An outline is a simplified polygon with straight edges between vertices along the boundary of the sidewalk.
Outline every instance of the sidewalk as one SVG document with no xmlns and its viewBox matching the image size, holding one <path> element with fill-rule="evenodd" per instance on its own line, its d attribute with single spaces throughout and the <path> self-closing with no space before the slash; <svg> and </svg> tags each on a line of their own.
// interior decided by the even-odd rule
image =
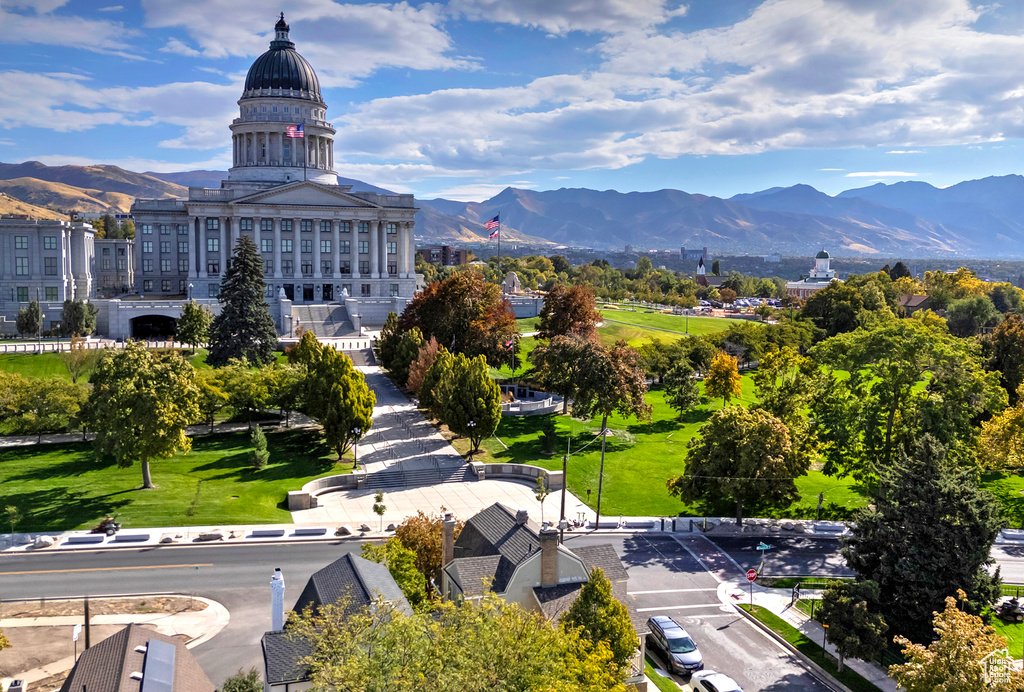
<svg viewBox="0 0 1024 692">
<path fill-rule="evenodd" d="M 226 627 L 229 621 L 229 614 L 226 608 L 218 602 L 196 596 L 194 600 L 206 603 L 207 607 L 203 610 L 172 613 L 93 615 L 90 622 L 95 626 L 109 625 L 148 624 L 158 632 L 170 636 L 183 635 L 188 637 L 187 647 L 192 648 L 209 640 Z M 83 622 L 82 616 L 56 616 L 54 617 L 14 618 L 0 619 L 0 630 L 9 630 L 23 627 L 68 627 L 70 641 L 70 629 Z M 21 679 L 29 684 L 70 670 L 75 665 L 75 657 L 71 655 L 42 666 L 18 673 L 14 678 L 2 678 L 0 684 L 7 685 L 13 679 Z"/>
</svg>

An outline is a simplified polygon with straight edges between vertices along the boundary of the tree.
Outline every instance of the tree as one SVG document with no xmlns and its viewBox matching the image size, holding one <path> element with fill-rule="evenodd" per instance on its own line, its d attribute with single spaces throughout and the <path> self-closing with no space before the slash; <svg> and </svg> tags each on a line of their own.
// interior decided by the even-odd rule
<svg viewBox="0 0 1024 692">
<path fill-rule="evenodd" d="M 95 365 L 99 357 L 99 351 L 86 349 L 86 340 L 80 336 L 72 336 L 68 350 L 60 352 L 61 359 L 73 383 L 77 383 L 79 379 L 85 376 Z"/>
<path fill-rule="evenodd" d="M 741 377 L 738 371 L 737 359 L 727 354 L 722 350 L 713 358 L 705 378 L 705 393 L 712 398 L 722 397 L 724 407 L 734 397 L 738 397 L 742 395 Z"/>
<path fill-rule="evenodd" d="M 412 607 L 418 609 L 427 603 L 428 599 L 425 576 L 416 568 L 416 554 L 411 550 L 405 547 L 398 538 L 393 537 L 382 545 L 371 543 L 363 544 L 361 551 L 361 556 L 366 559 L 386 566 Z"/>
<path fill-rule="evenodd" d="M 1024 383 L 1017 395 L 1017 404 L 981 424 L 981 430 L 978 441 L 979 459 L 984 468 L 998 470 L 1024 468 L 1024 397 Z"/>
<path fill-rule="evenodd" d="M 787 507 L 800 496 L 795 481 L 809 470 L 809 459 L 796 453 L 784 423 L 765 411 L 738 407 L 728 407 L 716 411 L 690 443 L 683 475 L 671 478 L 667 483 L 670 493 L 686 502 L 706 501 L 718 497 L 735 502 L 737 525 L 741 525 L 744 505 L 754 508 Z"/>
<path fill-rule="evenodd" d="M 439 346 L 434 362 L 427 371 L 419 391 L 419 401 L 421 407 L 428 410 L 433 418 L 440 420 L 444 414 L 443 410 L 454 366 L 454 356 L 443 346 Z"/>
<path fill-rule="evenodd" d="M 550 495 L 551 491 L 547 483 L 547 479 L 545 475 L 539 475 L 536 480 L 534 492 L 535 497 L 541 506 L 541 524 L 544 525 L 544 500 Z"/>
<path fill-rule="evenodd" d="M 270 380 L 265 375 L 262 369 L 252 367 L 246 359 L 232 360 L 222 370 L 221 376 L 223 384 L 223 390 L 227 395 L 229 404 L 236 414 L 244 417 L 251 431 L 252 421 L 256 413 L 264 410 L 267 406 L 270 399 Z"/>
<path fill-rule="evenodd" d="M 814 443 L 804 411 L 819 378 L 818 367 L 811 359 L 800 355 L 793 347 L 785 346 L 762 354 L 757 370 L 751 375 L 755 385 L 755 393 L 758 401 L 756 407 L 764 410 L 779 419 L 786 425 L 795 449 L 802 454 L 809 454 L 812 450 Z"/>
<path fill-rule="evenodd" d="M 269 399 L 268 403 L 278 409 L 284 417 L 286 427 L 290 426 L 290 412 L 303 409 L 304 404 L 307 370 L 299 366 L 288 364 L 284 365 L 276 363 L 264 369 L 264 376 L 268 382 Z"/>
<path fill-rule="evenodd" d="M 719 260 L 713 260 L 712 264 L 711 273 L 714 276 L 721 276 L 721 268 Z"/>
<path fill-rule="evenodd" d="M 973 692 L 977 690 L 993 690 L 999 692 L 1024 689 L 1024 672 L 1007 668 L 1004 680 L 988 680 L 984 660 L 993 653 L 998 657 L 1007 647 L 1007 640 L 980 618 L 957 608 L 957 600 L 965 601 L 968 595 L 959 589 L 956 596 L 945 597 L 945 610 L 934 613 L 933 630 L 936 636 L 927 638 L 928 645 L 917 644 L 904 637 L 897 637 L 895 642 L 901 645 L 907 662 L 889 667 L 889 675 L 905 692 Z"/>
<path fill-rule="evenodd" d="M 500 389 L 497 383 L 490 377 L 487 363 L 483 355 L 472 358 L 459 354 L 455 357 L 451 377 L 451 384 L 443 403 L 443 421 L 453 433 L 470 438 L 472 453 L 477 451 L 483 438 L 491 436 L 497 428 L 501 420 L 501 410 Z"/>
<path fill-rule="evenodd" d="M 136 229 L 133 220 L 127 219 L 120 223 L 119 228 L 119 237 L 123 239 L 135 239 Z"/>
<path fill-rule="evenodd" d="M 356 370 L 349 356 L 331 347 L 322 347 L 309 367 L 306 383 L 306 413 L 322 425 L 327 445 L 338 454 L 339 461 L 352 443 L 367 433 L 372 425 L 372 413 L 377 399 L 366 384 L 363 374 Z"/>
<path fill-rule="evenodd" d="M 567 413 L 569 400 L 575 397 L 581 378 L 581 369 L 599 355 L 600 346 L 593 341 L 577 336 L 554 336 L 548 344 L 538 344 L 531 354 L 534 366 L 534 376 L 544 389 L 562 396 L 563 400 L 563 414 Z"/>
<path fill-rule="evenodd" d="M 409 365 L 409 375 L 405 386 L 418 397 L 428 372 L 436 359 L 439 348 L 437 341 L 432 337 L 430 340 L 421 346 L 417 354 L 416 360 Z"/>
<path fill-rule="evenodd" d="M 858 326 L 857 318 L 864 308 L 864 301 L 860 291 L 846 283 L 832 282 L 809 297 L 801 312 L 803 316 L 812 320 L 829 337 L 851 331 Z"/>
<path fill-rule="evenodd" d="M 402 335 L 390 364 L 389 370 L 394 380 L 399 386 L 403 386 L 408 380 L 410 367 L 417 358 L 424 341 L 422 334 L 418 328 L 414 327 Z"/>
<path fill-rule="evenodd" d="M 258 365 L 270 363 L 274 359 L 272 351 L 278 340 L 277 332 L 265 298 L 264 266 L 255 244 L 249 236 L 243 235 L 239 239 L 221 284 L 219 298 L 222 308 L 211 324 L 207 363 L 215 367 L 227 365 L 230 360 L 245 358 L 248 362 Z"/>
<path fill-rule="evenodd" d="M 638 353 L 620 340 L 610 351 L 600 347 L 589 351 L 587 360 L 580 367 L 581 376 L 572 412 L 578 417 L 591 418 L 600 414 L 602 420 L 600 433 L 602 438 L 601 457 L 596 514 L 596 522 L 599 524 L 606 445 L 608 416 L 615 412 L 626 418 L 635 417 L 640 420 L 651 420 L 651 407 L 646 401 L 647 384 Z"/>
<path fill-rule="evenodd" d="M 551 339 L 557 336 L 577 336 L 588 339 L 592 338 L 596 333 L 597 326 L 601 321 L 601 315 L 596 309 L 596 296 L 590 287 L 578 285 L 568 287 L 560 283 L 554 285 L 545 297 L 538 326 L 538 337 L 542 339 Z"/>
<path fill-rule="evenodd" d="M 628 609 L 613 596 L 611 582 L 605 575 L 602 569 L 595 567 L 591 572 L 589 580 L 583 585 L 577 598 L 562 617 L 561 626 L 568 631 L 577 630 L 580 636 L 596 645 L 603 641 L 613 653 L 613 662 L 624 670 L 638 648 L 639 640 L 630 620 Z"/>
<path fill-rule="evenodd" d="M 42 326 L 42 314 L 41 309 L 37 301 L 31 301 L 26 307 L 19 310 L 16 320 L 16 327 L 19 334 L 23 336 L 37 336 L 41 332 Z"/>
<path fill-rule="evenodd" d="M 19 434 L 36 435 L 39 442 L 43 433 L 67 431 L 78 417 L 89 395 L 88 386 L 84 383 L 69 383 L 58 377 L 32 378 L 23 381 L 24 387 L 18 399 L 18 407 L 12 418 L 12 431 Z"/>
<path fill-rule="evenodd" d="M 10 647 L 10 641 L 4 636 L 2 632 L 0 632 L 0 651 Z"/>
<path fill-rule="evenodd" d="M 879 588 L 875 582 L 866 580 L 855 582 L 831 581 L 823 593 L 818 620 L 827 626 L 826 637 L 836 648 L 838 655 L 838 671 L 843 672 L 845 657 L 855 657 L 869 662 L 885 649 L 887 641 L 885 636 L 888 628 L 883 617 L 877 611 Z"/>
<path fill-rule="evenodd" d="M 123 349 L 105 351 L 92 377 L 92 390 L 82 418 L 96 434 L 94 446 L 98 455 L 111 455 L 121 467 L 128 467 L 137 460 L 142 468 L 143 488 L 154 488 L 149 465 L 152 459 L 169 457 L 179 452 L 189 452 L 192 440 L 185 434 L 185 427 L 199 418 L 198 391 L 192 366 L 178 354 L 159 355 L 149 352 L 141 342 L 127 342 Z"/>
<path fill-rule="evenodd" d="M 402 331 L 398 330 L 398 314 L 390 311 L 378 337 L 374 343 L 374 352 L 378 365 L 387 370 L 391 370 L 392 362 L 402 337 Z"/>
<path fill-rule="evenodd" d="M 377 490 L 374 497 L 374 503 L 372 507 L 373 512 L 380 517 L 380 530 L 383 531 L 383 517 L 386 511 L 386 506 L 384 503 L 384 495 L 381 490 Z"/>
<path fill-rule="evenodd" d="M 230 398 L 224 389 L 224 382 L 221 375 L 223 370 L 206 369 L 196 371 L 196 384 L 198 392 L 197 404 L 201 415 L 201 419 L 208 424 L 212 434 L 216 414 L 228 404 Z"/>
<path fill-rule="evenodd" d="M 252 431 L 250 438 L 250 442 L 254 448 L 249 455 L 250 466 L 255 470 L 259 471 L 265 468 L 269 459 L 269 452 L 267 448 L 267 440 L 261 426 L 257 425 Z"/>
<path fill-rule="evenodd" d="M 979 489 L 973 471 L 953 467 L 946 461 L 944 449 L 933 438 L 926 436 L 920 440 L 911 456 L 901 452 L 899 462 L 881 472 L 875 504 L 858 511 L 850 536 L 842 540 L 842 553 L 849 567 L 857 573 L 859 579 L 876 581 L 880 589 L 879 610 L 885 614 L 893 631 L 916 641 L 927 641 L 930 635 L 929 621 L 932 612 L 940 607 L 947 595 L 961 588 L 968 594 L 965 606 L 970 613 L 979 614 L 1001 596 L 999 570 L 993 576 L 987 569 L 991 562 L 990 549 L 1002 526 L 998 505 L 990 493 Z"/>
<path fill-rule="evenodd" d="M 435 515 L 428 515 L 419 509 L 415 516 L 407 517 L 396 529 L 395 536 L 404 546 L 415 554 L 415 563 L 417 570 L 424 574 L 430 583 L 440 586 L 443 551 L 443 534 L 442 517 Z M 454 530 L 454 539 L 458 539 L 464 525 L 464 521 L 458 520 Z"/>
<path fill-rule="evenodd" d="M 902 261 L 898 261 L 893 266 L 889 272 L 890 276 L 894 281 L 901 278 L 912 278 L 912 274 Z"/>
<path fill-rule="evenodd" d="M 985 340 L 985 349 L 988 355 L 987 369 L 1000 372 L 1001 384 L 1011 397 L 1011 402 L 1015 402 L 1018 389 L 1024 381 L 1024 319 L 1019 315 L 1010 315 L 996 327 L 991 336 Z"/>
<path fill-rule="evenodd" d="M 110 214 L 105 214 L 101 217 L 104 233 L 106 238 L 111 238 L 115 239 L 119 237 L 119 227 L 114 216 Z"/>
<path fill-rule="evenodd" d="M 92 333 L 96 327 L 98 310 L 95 305 L 78 300 L 66 299 L 63 304 L 60 325 L 60 335 L 65 337 L 74 336 L 86 336 Z"/>
<path fill-rule="evenodd" d="M 226 679 L 220 688 L 220 692 L 263 692 L 263 686 L 260 674 L 255 668 L 251 668 L 249 672 L 244 672 L 240 669 L 236 674 Z"/>
<path fill-rule="evenodd" d="M 12 535 L 15 531 L 16 525 L 20 523 L 23 518 L 23 516 L 19 508 L 14 505 L 7 505 L 4 509 L 4 514 L 5 520 L 10 526 Z"/>
<path fill-rule="evenodd" d="M 735 301 L 737 297 L 737 293 L 733 289 L 726 287 L 721 287 L 719 290 L 719 294 L 720 298 L 723 303 L 731 303 Z"/>
<path fill-rule="evenodd" d="M 948 327 L 951 334 L 963 338 L 977 335 L 983 328 L 995 326 L 1002 318 L 1001 314 L 987 296 L 982 295 L 969 297 L 954 301 L 947 309 L 946 318 Z"/>
<path fill-rule="evenodd" d="M 177 321 L 176 338 L 179 342 L 188 344 L 194 352 L 198 345 L 206 343 L 210 337 L 210 328 L 213 320 L 213 316 L 209 309 L 205 306 L 198 305 L 193 299 L 182 305 L 181 314 Z"/>
<path fill-rule="evenodd" d="M 700 390 L 693 369 L 687 361 L 681 360 L 666 374 L 664 383 L 666 403 L 675 410 L 679 412 L 680 419 L 688 412 L 700 404 Z"/>
</svg>

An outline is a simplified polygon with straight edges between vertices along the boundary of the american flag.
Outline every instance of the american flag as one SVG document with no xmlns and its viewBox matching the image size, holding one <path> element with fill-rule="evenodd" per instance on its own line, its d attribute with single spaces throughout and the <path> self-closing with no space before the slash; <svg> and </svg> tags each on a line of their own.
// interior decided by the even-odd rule
<svg viewBox="0 0 1024 692">
<path fill-rule="evenodd" d="M 510 339 L 506 342 L 505 346 L 506 350 L 512 350 L 514 343 L 514 339 Z"/>
<path fill-rule="evenodd" d="M 486 230 L 491 232 L 489 238 L 492 239 L 496 238 L 500 232 L 500 213 L 484 224 Z"/>
<path fill-rule="evenodd" d="M 303 124 L 298 125 L 291 125 L 287 126 L 286 131 L 286 136 L 289 138 L 304 138 Z"/>
</svg>

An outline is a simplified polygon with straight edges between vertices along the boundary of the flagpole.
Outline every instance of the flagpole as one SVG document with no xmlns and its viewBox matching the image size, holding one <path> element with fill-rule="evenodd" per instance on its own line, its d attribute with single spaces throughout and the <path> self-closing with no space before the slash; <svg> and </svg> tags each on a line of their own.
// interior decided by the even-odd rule
<svg viewBox="0 0 1024 692">
<path fill-rule="evenodd" d="M 306 171 L 308 159 L 308 151 L 307 147 L 306 132 L 303 126 L 303 163 L 304 173 L 303 180 L 306 181 L 307 179 L 307 175 Z"/>
<path fill-rule="evenodd" d="M 500 212 L 498 218 L 498 274 L 499 284 L 502 288 L 503 293 L 503 278 L 501 274 L 501 247 L 500 224 Z"/>
</svg>

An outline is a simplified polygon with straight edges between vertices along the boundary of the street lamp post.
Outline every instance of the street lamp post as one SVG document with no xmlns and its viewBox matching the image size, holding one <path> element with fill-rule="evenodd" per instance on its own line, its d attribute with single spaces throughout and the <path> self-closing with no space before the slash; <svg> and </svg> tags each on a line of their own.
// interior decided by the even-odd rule
<svg viewBox="0 0 1024 692">
<path fill-rule="evenodd" d="M 469 452 L 470 460 L 472 460 L 474 451 L 473 446 L 473 432 L 476 426 L 475 420 L 470 420 L 466 426 L 471 430 L 469 435 L 471 444 L 471 448 Z"/>
<path fill-rule="evenodd" d="M 194 286 L 194 284 L 190 282 L 188 285 L 188 298 L 190 302 L 192 299 L 192 294 Z"/>
<path fill-rule="evenodd" d="M 358 469 L 358 443 L 362 430 L 358 427 L 355 428 L 353 428 L 352 433 L 354 436 L 353 448 L 354 458 L 354 462 L 353 469 Z"/>
<path fill-rule="evenodd" d="M 40 312 L 40 319 L 37 328 L 37 349 L 40 354 L 42 353 L 41 340 L 41 333 L 43 325 L 43 321 L 45 320 L 46 315 Z"/>
</svg>

